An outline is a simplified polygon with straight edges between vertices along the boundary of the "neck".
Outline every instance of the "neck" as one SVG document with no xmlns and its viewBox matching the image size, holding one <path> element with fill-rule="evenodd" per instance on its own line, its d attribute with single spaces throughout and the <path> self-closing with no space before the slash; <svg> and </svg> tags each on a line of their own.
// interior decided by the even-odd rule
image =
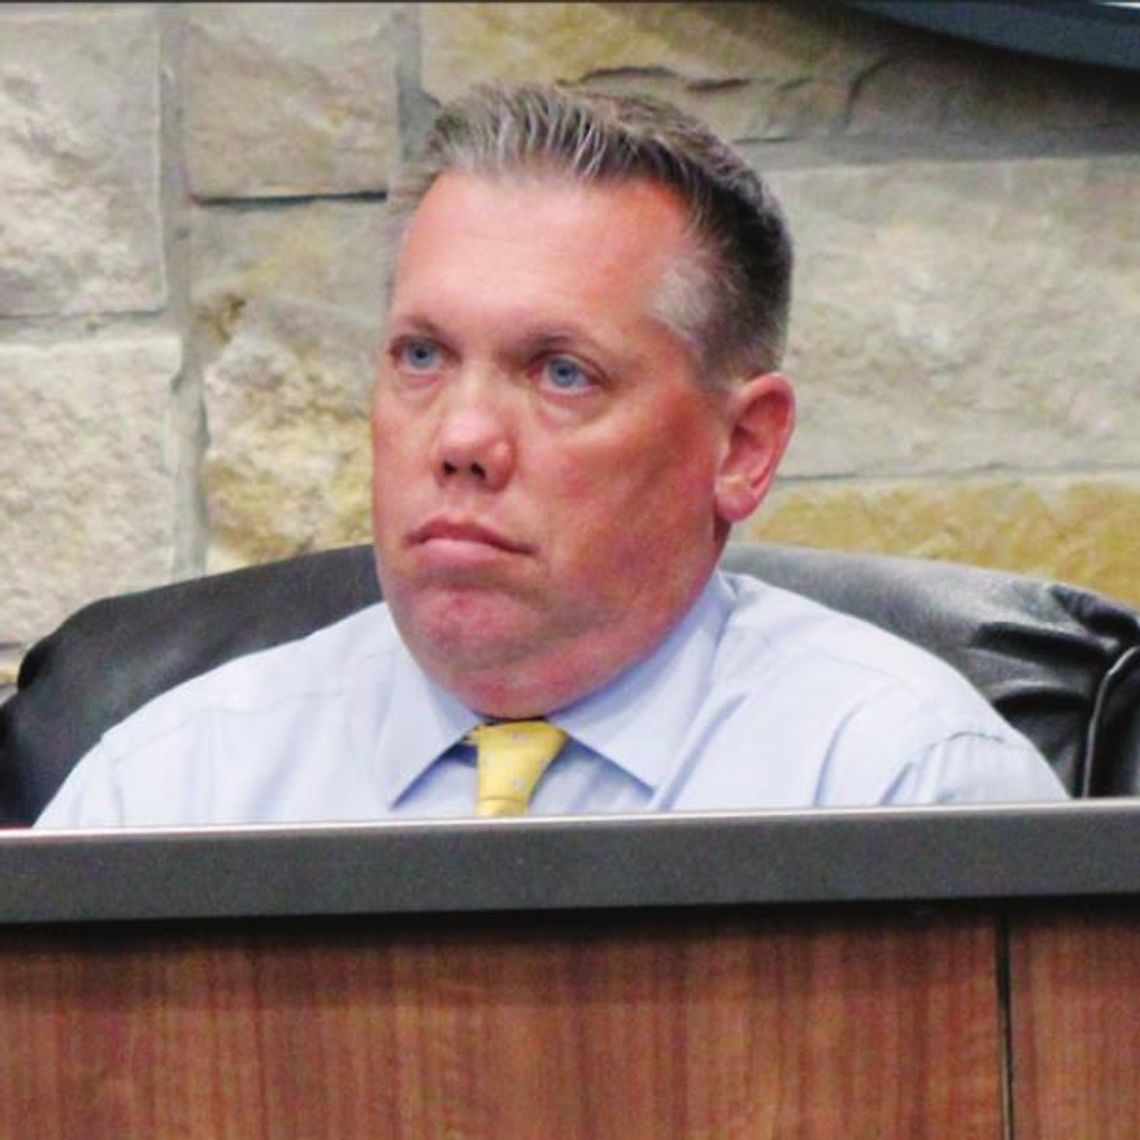
<svg viewBox="0 0 1140 1140">
<path fill-rule="evenodd" d="M 651 627 L 642 625 L 634 642 L 593 629 L 570 643 L 561 642 L 543 651 L 497 660 L 484 659 L 468 668 L 460 668 L 454 656 L 438 661 L 417 653 L 418 663 L 431 678 L 484 718 L 525 719 L 546 717 L 597 691 L 651 655 L 692 610 L 704 589 L 703 584 L 679 611 Z"/>
</svg>

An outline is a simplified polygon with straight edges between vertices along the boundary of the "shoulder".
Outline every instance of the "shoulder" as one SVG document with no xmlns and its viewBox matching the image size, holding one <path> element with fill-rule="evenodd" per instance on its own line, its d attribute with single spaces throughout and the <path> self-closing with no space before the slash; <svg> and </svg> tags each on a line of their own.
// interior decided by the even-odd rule
<svg viewBox="0 0 1140 1140">
<path fill-rule="evenodd" d="M 108 730 L 94 748 L 81 759 L 38 822 L 42 826 L 91 826 L 259 818 L 260 805 L 273 804 L 304 776 L 296 757 L 315 754 L 325 758 L 320 780 L 333 780 L 333 766 L 351 764 L 351 742 L 383 717 L 401 647 L 386 606 L 377 603 L 305 637 L 235 659 L 163 693 Z"/>
<path fill-rule="evenodd" d="M 713 680 L 720 699 L 735 700 L 741 718 L 762 720 L 787 754 L 809 769 L 816 803 L 927 802 L 955 799 L 1054 798 L 1061 789 L 1034 747 L 1004 720 L 964 676 L 930 652 L 872 624 L 831 609 L 802 596 L 746 577 L 729 577 L 735 601 L 720 640 Z"/>
<path fill-rule="evenodd" d="M 209 712 L 247 716 L 272 708 L 279 710 L 292 703 L 329 699 L 391 668 L 399 642 L 386 606 L 377 603 L 299 639 L 239 657 L 164 692 L 108 731 L 105 741 L 125 742 L 143 739 Z"/>
<path fill-rule="evenodd" d="M 795 683 L 812 687 L 833 686 L 839 681 L 864 693 L 896 692 L 899 697 L 940 710 L 953 709 L 957 718 L 966 707 L 1002 724 L 985 700 L 965 677 L 932 653 L 869 622 L 829 608 L 806 597 L 741 575 L 728 575 L 735 600 L 721 639 L 717 664 L 727 678 L 739 672 L 756 677 L 758 671 L 793 679 Z"/>
</svg>

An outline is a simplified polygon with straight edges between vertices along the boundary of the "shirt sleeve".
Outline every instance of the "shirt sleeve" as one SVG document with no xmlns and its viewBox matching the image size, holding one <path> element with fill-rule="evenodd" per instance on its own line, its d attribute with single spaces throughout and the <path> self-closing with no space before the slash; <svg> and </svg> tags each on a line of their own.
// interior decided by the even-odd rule
<svg viewBox="0 0 1140 1140">
<path fill-rule="evenodd" d="M 34 824 L 35 829 L 92 829 L 120 827 L 124 825 L 123 803 L 114 776 L 114 767 L 101 744 L 97 744 L 77 764 Z"/>
<path fill-rule="evenodd" d="M 1023 739 L 970 732 L 962 732 L 930 746 L 904 765 L 883 799 L 884 804 L 993 803 L 1057 801 L 1069 798 L 1058 777 L 1034 747 Z"/>
</svg>

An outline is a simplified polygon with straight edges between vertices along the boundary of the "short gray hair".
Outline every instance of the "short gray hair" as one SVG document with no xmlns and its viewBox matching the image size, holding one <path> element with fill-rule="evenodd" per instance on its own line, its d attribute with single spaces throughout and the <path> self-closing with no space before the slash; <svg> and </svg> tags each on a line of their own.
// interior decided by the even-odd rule
<svg viewBox="0 0 1140 1140">
<path fill-rule="evenodd" d="M 391 195 L 393 250 L 397 250 L 416 208 L 440 174 L 450 169 L 490 176 L 531 170 L 563 174 L 578 182 L 595 183 L 645 179 L 671 187 L 686 206 L 697 255 L 692 261 L 673 266 L 656 303 L 659 317 L 690 346 L 704 384 L 718 386 L 778 367 L 783 354 L 791 292 L 792 242 L 780 208 L 768 187 L 733 148 L 698 120 L 657 99 L 525 84 L 482 86 L 441 109 L 428 135 L 419 160 L 397 179 Z"/>
</svg>

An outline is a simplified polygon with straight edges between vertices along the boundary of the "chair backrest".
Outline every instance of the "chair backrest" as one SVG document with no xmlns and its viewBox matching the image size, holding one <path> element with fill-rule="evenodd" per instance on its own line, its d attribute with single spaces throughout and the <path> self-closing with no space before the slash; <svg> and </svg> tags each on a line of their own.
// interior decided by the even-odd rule
<svg viewBox="0 0 1140 1140">
<path fill-rule="evenodd" d="M 1140 619 L 1134 611 L 1093 593 L 1050 582 L 969 567 L 889 557 L 740 543 L 726 549 L 724 566 L 801 593 L 890 630 L 929 649 L 963 672 L 996 708 L 1039 747 L 1073 795 L 1135 794 L 1140 788 Z M 17 693 L 0 708 L 0 823 L 29 823 L 39 814 L 78 759 L 114 724 L 157 694 L 232 658 L 299 637 L 379 599 L 370 547 L 358 546 L 324 552 L 99 601 L 80 610 L 30 651 L 21 666 Z"/>
</svg>

